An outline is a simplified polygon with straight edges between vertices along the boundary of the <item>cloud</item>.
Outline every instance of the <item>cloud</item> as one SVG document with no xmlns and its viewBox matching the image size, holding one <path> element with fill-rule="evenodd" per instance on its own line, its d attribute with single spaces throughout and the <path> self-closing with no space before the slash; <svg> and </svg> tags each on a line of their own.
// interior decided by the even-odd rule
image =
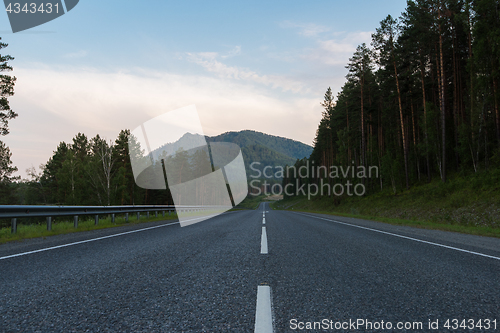
<svg viewBox="0 0 500 333">
<path fill-rule="evenodd" d="M 317 47 L 311 49 L 303 55 L 303 58 L 309 61 L 332 66 L 347 65 L 349 59 L 355 51 L 357 46 L 363 43 L 370 44 L 372 32 L 357 32 L 353 33 L 337 33 L 335 38 L 331 39 L 317 41 Z"/>
<path fill-rule="evenodd" d="M 280 23 L 280 27 L 287 29 L 299 29 L 298 34 L 303 36 L 310 37 L 315 42 L 315 46 L 304 50 L 298 55 L 302 59 L 317 65 L 340 66 L 345 66 L 352 55 L 355 51 L 357 46 L 363 43 L 370 44 L 372 31 L 366 32 L 363 31 L 359 32 L 331 31 L 329 27 L 322 26 L 312 23 L 299 23 L 288 21 L 284 21 Z"/>
<path fill-rule="evenodd" d="M 280 23 L 280 27 L 285 28 L 298 28 L 299 30 L 299 34 L 303 36 L 309 37 L 313 37 L 325 32 L 329 32 L 331 29 L 328 27 L 322 26 L 312 23 L 297 23 L 289 21 L 284 21 Z"/>
<path fill-rule="evenodd" d="M 230 58 L 240 54 L 241 52 L 241 46 L 237 46 L 234 48 L 225 55 L 222 55 L 221 58 L 226 59 L 226 58 Z"/>
<path fill-rule="evenodd" d="M 61 141 L 71 142 L 72 138 L 80 132 L 92 137 L 98 134 L 105 138 L 115 140 L 120 130 L 131 129 L 156 116 L 184 106 L 195 104 L 200 114 L 201 121 L 207 135 L 216 135 L 224 132 L 250 129 L 290 138 L 311 144 L 321 116 L 321 94 L 292 96 L 285 98 L 271 89 L 254 85 L 245 80 L 229 80 L 225 78 L 194 75 L 181 75 L 138 68 L 130 71 L 103 72 L 94 69 L 72 68 L 61 69 L 41 68 L 37 69 L 16 67 L 15 74 L 18 78 L 15 95 L 11 100 L 12 107 L 20 116 L 11 123 L 11 132 L 4 140 L 13 153 L 13 162 L 20 170 L 19 174 L 25 176 L 24 170 L 32 165 L 36 166 L 47 161 Z M 252 78 L 254 74 L 226 68 L 227 75 Z"/>
<path fill-rule="evenodd" d="M 216 53 L 188 53 L 188 60 L 201 66 L 208 71 L 216 74 L 220 78 L 246 82 L 256 83 L 276 89 L 280 89 L 285 92 L 290 91 L 296 93 L 308 93 L 311 91 L 301 82 L 284 76 L 274 75 L 261 75 L 254 71 L 233 66 L 228 66 L 216 59 L 220 56 Z"/>
</svg>

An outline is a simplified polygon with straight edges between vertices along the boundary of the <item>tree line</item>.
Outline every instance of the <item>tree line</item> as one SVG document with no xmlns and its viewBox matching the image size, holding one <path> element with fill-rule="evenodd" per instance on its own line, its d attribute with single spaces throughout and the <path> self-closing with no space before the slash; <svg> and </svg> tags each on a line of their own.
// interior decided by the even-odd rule
<svg viewBox="0 0 500 333">
<path fill-rule="evenodd" d="M 154 158 L 145 153 L 145 149 L 129 130 L 122 130 L 115 141 L 102 139 L 99 135 L 89 139 L 85 134 L 79 133 L 73 138 L 71 143 L 61 142 L 46 163 L 41 165 L 38 170 L 34 166 L 26 171 L 29 177 L 19 182 L 13 182 L 11 186 L 16 204 L 71 205 L 173 205 L 173 186 L 183 184 L 175 188 L 175 204 L 186 205 L 200 204 L 211 205 L 219 205 L 223 202 L 230 204 L 228 194 L 229 187 L 225 183 L 221 186 L 219 179 L 202 178 L 221 168 L 221 165 L 212 166 L 207 147 L 200 147 L 186 151 L 181 146 L 174 153 L 160 150 L 153 152 Z M 225 165 L 227 161 L 234 158 L 229 149 L 221 148 L 216 163 Z M 135 180 L 131 159 L 135 164 L 135 172 L 139 174 Z"/>
<path fill-rule="evenodd" d="M 8 98 L 14 95 L 14 88 L 17 77 L 6 74 L 14 69 L 10 66 L 9 61 L 14 60 L 13 56 L 0 54 L 0 136 L 6 136 L 9 132 L 9 121 L 16 118 L 19 115 L 11 109 Z M 12 174 L 19 170 L 14 166 L 11 160 L 12 154 L 6 144 L 0 140 L 0 204 L 12 203 L 14 199 L 12 192 L 12 183 L 20 178 Z M 0 51 L 9 45 L 0 41 Z"/>
<path fill-rule="evenodd" d="M 128 140 L 130 136 L 130 130 L 122 130 L 115 141 L 107 141 L 98 135 L 89 139 L 86 135 L 79 133 L 73 138 L 71 143 L 61 142 L 48 161 L 40 166 L 39 170 L 33 167 L 27 170 L 29 179 L 17 184 L 17 200 L 22 204 L 94 205 L 126 205 L 149 204 L 172 204 L 170 193 L 164 190 L 149 190 L 138 187 L 135 182 L 130 161 Z"/>
<path fill-rule="evenodd" d="M 433 177 L 439 177 L 445 183 L 450 172 L 462 175 L 483 171 L 500 166 L 500 119 L 499 115 L 500 43 L 500 2 L 496 0 L 408 0 L 406 9 L 397 20 L 388 15 L 372 35 L 371 43 L 359 45 L 347 65 L 347 80 L 335 99 L 329 87 L 326 92 L 322 104 L 324 112 L 316 134 L 313 153 L 310 158 L 311 164 L 329 167 L 334 165 L 379 166 L 382 176 L 378 179 L 361 179 L 373 191 L 389 186 L 395 193 L 420 182 L 430 182 Z M 306 181 L 318 182 L 320 176 Z M 302 165 L 306 162 L 302 160 L 296 163 Z M 285 178 L 284 183 L 293 181 Z"/>
</svg>

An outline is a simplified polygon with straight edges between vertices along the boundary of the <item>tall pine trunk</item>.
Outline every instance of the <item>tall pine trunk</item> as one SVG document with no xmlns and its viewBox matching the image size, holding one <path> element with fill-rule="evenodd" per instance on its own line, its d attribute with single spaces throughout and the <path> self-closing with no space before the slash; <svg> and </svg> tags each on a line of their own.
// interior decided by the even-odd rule
<svg viewBox="0 0 500 333">
<path fill-rule="evenodd" d="M 400 88 L 397 69 L 394 53 L 394 49 L 393 52 L 393 63 L 395 75 L 397 89 L 398 97 L 398 101 L 400 117 L 401 132 L 402 136 L 403 149 L 404 153 L 405 171 L 406 188 L 409 189 L 409 185 L 408 164 L 408 157 L 406 139 L 405 134 L 403 114 L 402 108 Z"/>
<path fill-rule="evenodd" d="M 444 75 L 443 56 L 443 52 L 442 27 L 440 22 L 439 25 L 439 42 L 440 64 L 440 92 L 441 116 L 442 128 L 441 126 L 442 134 L 442 161 L 441 165 L 442 171 L 442 181 L 446 183 L 446 130 L 445 107 L 445 84 Z M 438 15 L 441 19 L 441 11 L 439 8 Z"/>
<path fill-rule="evenodd" d="M 423 100 L 424 116 L 424 136 L 426 151 L 426 156 L 427 174 L 428 182 L 432 181 L 431 180 L 431 171 L 430 167 L 429 148 L 428 133 L 427 120 L 427 111 L 426 102 L 427 104 L 426 97 L 425 82 L 424 65 L 421 59 L 420 62 L 421 81 L 422 89 Z M 421 51 L 419 48 L 419 53 L 421 53 Z"/>
</svg>

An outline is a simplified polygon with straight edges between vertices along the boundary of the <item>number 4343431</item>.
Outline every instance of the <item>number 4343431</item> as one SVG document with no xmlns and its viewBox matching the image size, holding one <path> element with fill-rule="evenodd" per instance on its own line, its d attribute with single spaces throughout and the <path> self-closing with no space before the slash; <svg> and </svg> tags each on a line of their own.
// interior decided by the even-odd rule
<svg viewBox="0 0 500 333">
<path fill-rule="evenodd" d="M 471 319 L 466 320 L 466 319 L 461 320 L 457 319 L 448 319 L 442 327 L 449 329 L 456 330 L 460 328 L 465 329 L 481 329 L 490 330 L 488 329 L 497 330 L 497 322 L 495 318 L 495 320 L 485 319 L 481 320 L 481 319 L 477 320 Z"/>
<path fill-rule="evenodd" d="M 44 13 L 51 14 L 52 12 L 59 13 L 59 4 L 57 3 L 53 4 L 49 2 L 47 3 L 42 3 L 38 5 L 35 3 L 29 3 L 31 4 L 25 3 L 23 5 L 19 3 L 9 3 L 5 10 L 10 14 L 13 13 L 17 14 L 22 12 L 25 13 Z"/>
</svg>

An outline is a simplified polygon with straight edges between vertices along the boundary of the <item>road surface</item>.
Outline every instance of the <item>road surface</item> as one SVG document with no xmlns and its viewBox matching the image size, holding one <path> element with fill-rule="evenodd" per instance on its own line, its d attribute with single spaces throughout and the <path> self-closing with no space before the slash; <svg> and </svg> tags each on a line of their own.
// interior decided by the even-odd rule
<svg viewBox="0 0 500 333">
<path fill-rule="evenodd" d="M 204 222 L 181 228 L 176 222 L 157 222 L 0 245 L 0 332 L 335 332 L 496 332 L 500 330 L 500 240 L 490 238 L 388 225 L 376 222 L 322 215 L 270 210 L 266 202 L 256 210 L 229 212 Z"/>
</svg>

